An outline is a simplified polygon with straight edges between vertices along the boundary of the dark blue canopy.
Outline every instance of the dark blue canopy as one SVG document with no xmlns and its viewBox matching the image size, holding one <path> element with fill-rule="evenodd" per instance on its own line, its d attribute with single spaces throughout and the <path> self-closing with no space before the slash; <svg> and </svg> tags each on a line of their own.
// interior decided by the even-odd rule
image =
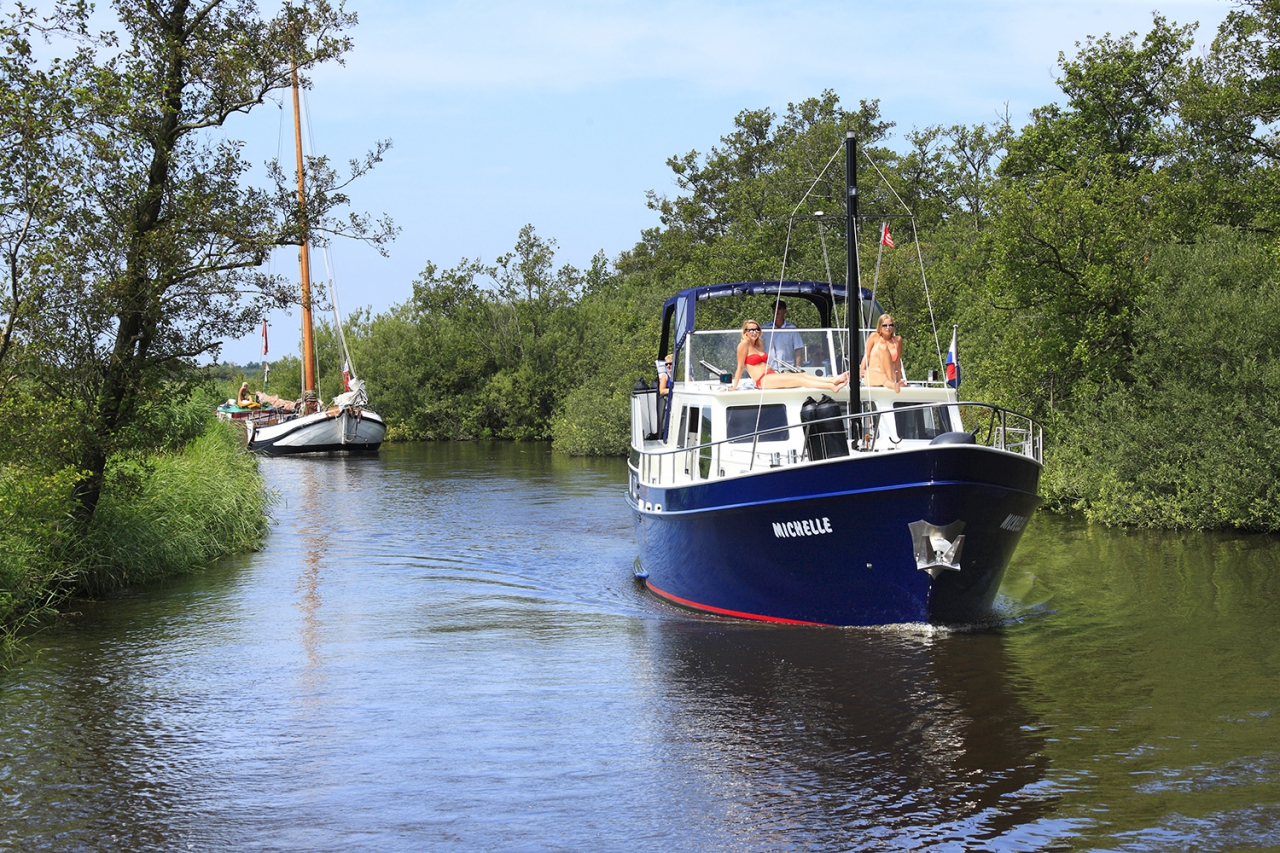
<svg viewBox="0 0 1280 853">
<path fill-rule="evenodd" d="M 680 349 L 686 337 L 695 327 L 696 302 L 734 296 L 764 295 L 805 299 L 817 306 L 823 327 L 829 327 L 835 304 L 844 304 L 846 297 L 846 285 L 812 281 L 786 280 L 770 280 L 716 284 L 683 290 L 664 302 L 662 336 L 659 357 L 664 359 L 674 331 L 674 352 Z M 860 288 L 862 300 L 870 302 L 872 295 L 868 289 Z M 875 314 L 881 313 L 878 306 L 872 306 Z"/>
</svg>

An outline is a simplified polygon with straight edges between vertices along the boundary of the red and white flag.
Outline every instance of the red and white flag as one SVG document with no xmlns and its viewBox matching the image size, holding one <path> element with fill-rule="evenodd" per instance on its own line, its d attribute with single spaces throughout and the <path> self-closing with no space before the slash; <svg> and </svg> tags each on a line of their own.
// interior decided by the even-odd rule
<svg viewBox="0 0 1280 853">
<path fill-rule="evenodd" d="M 886 222 L 882 224 L 882 231 L 881 244 L 890 248 L 895 248 L 895 245 L 891 237 L 888 224 Z"/>
<path fill-rule="evenodd" d="M 267 322 L 264 318 L 261 332 L 262 342 L 262 353 L 264 356 L 268 354 L 268 341 Z"/>
</svg>

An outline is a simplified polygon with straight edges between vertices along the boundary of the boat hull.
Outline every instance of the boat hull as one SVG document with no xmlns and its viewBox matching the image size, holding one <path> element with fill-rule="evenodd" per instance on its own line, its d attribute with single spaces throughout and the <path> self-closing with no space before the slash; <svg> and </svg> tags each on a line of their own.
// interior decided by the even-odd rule
<svg viewBox="0 0 1280 853">
<path fill-rule="evenodd" d="M 629 494 L 640 552 L 637 573 L 654 593 L 683 606 L 723 615 L 771 621 L 837 625 L 870 625 L 913 622 L 966 623 L 986 618 L 1025 525 L 1041 500 L 1036 494 L 1041 464 L 1020 454 L 974 445 L 945 445 L 892 453 L 860 454 L 828 462 L 794 466 L 674 488 L 648 487 L 634 479 Z M 920 569 L 919 544 L 921 529 L 965 535 L 958 557 L 959 569 Z"/>
<path fill-rule="evenodd" d="M 367 408 L 332 409 L 294 418 L 272 425 L 252 428 L 248 436 L 248 449 L 273 456 L 313 453 L 376 453 L 385 435 L 386 424 L 377 413 Z"/>
</svg>

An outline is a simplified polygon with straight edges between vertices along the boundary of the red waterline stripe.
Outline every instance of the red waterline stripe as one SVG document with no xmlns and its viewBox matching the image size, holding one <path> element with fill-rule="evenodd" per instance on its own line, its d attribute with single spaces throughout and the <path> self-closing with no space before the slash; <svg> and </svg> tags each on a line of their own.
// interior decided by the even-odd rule
<svg viewBox="0 0 1280 853">
<path fill-rule="evenodd" d="M 825 623 L 766 616 L 731 610 L 702 604 L 673 595 L 658 588 L 647 580 L 645 585 L 656 594 L 664 598 L 689 608 L 737 618 L 783 624 L 830 627 Z"/>
</svg>

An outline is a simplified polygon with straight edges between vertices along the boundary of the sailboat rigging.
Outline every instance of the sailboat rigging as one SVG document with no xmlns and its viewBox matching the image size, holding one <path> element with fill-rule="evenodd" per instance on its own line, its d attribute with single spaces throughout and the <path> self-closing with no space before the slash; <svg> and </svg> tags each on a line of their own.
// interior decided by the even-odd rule
<svg viewBox="0 0 1280 853">
<path fill-rule="evenodd" d="M 300 251 L 300 297 L 302 336 L 301 396 L 291 411 L 269 404 L 255 409 L 232 403 L 219 407 L 219 417 L 246 423 L 248 449 L 269 455 L 374 453 L 378 450 L 386 432 L 385 422 L 370 406 L 365 385 L 351 370 L 351 362 L 335 301 L 334 317 L 343 356 L 344 390 L 325 407 L 319 397 L 317 385 L 309 243 L 310 225 L 307 206 L 301 124 L 300 90 L 297 67 L 295 62 L 291 67 L 299 220 L 301 228 Z"/>
</svg>

